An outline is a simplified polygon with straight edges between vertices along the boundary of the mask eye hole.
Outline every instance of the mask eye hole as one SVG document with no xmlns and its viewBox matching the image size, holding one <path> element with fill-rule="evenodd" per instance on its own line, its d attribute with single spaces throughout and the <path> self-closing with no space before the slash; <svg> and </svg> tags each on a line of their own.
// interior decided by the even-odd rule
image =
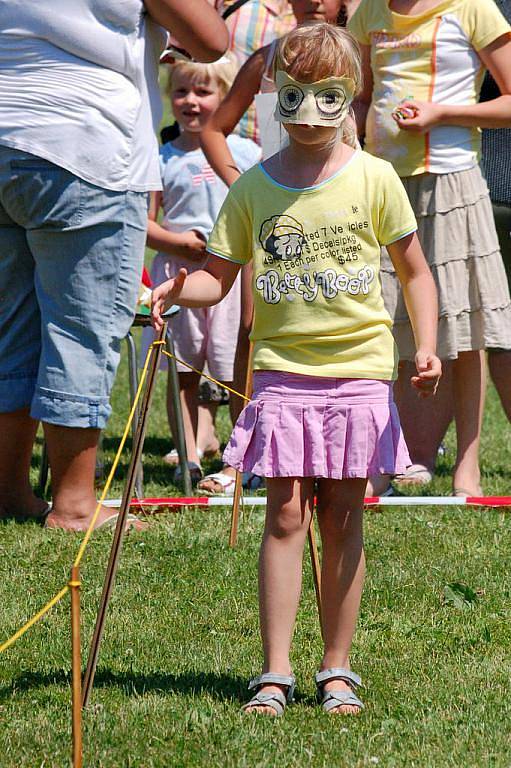
<svg viewBox="0 0 511 768">
<path fill-rule="evenodd" d="M 281 111 L 288 115 L 296 112 L 304 99 L 304 94 L 300 88 L 294 85 L 287 85 L 279 90 L 279 103 Z"/>
<path fill-rule="evenodd" d="M 325 117 L 334 119 L 339 116 L 343 109 L 346 101 L 346 97 L 343 91 L 337 88 L 327 88 L 317 93 L 315 97 L 317 106 L 320 113 Z"/>
</svg>

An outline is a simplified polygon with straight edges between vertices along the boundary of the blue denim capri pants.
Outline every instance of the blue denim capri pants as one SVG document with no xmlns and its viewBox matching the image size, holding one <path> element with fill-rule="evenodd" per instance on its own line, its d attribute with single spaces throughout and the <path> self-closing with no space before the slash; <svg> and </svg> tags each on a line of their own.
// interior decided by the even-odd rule
<svg viewBox="0 0 511 768">
<path fill-rule="evenodd" d="M 86 182 L 65 169 L 31 154 L 0 146 L 0 414 L 29 407 L 32 418 L 57 425 L 86 428 L 104 428 L 111 411 L 109 399 L 120 355 L 120 345 L 133 320 L 142 268 L 147 221 L 147 193 L 110 191 Z"/>
</svg>

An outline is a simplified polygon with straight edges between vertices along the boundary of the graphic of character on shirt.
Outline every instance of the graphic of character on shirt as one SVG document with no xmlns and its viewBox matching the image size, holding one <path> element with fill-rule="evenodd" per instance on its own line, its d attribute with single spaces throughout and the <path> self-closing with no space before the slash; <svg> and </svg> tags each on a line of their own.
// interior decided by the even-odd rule
<svg viewBox="0 0 511 768">
<path fill-rule="evenodd" d="M 302 255 L 303 247 L 306 241 L 302 225 L 294 218 L 286 214 L 282 214 L 273 216 L 262 223 L 259 235 L 259 241 L 264 251 L 273 258 L 269 260 L 265 260 L 265 263 L 271 262 L 277 260 L 289 259 L 298 257 Z"/>
</svg>

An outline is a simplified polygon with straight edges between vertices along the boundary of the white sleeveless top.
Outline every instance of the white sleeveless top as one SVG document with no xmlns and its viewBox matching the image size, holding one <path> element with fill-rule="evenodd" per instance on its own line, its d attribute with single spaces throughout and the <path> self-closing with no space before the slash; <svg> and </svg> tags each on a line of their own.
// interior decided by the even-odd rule
<svg viewBox="0 0 511 768">
<path fill-rule="evenodd" d="M 92 183 L 107 189 L 145 191 L 161 188 L 157 142 L 154 131 L 159 122 L 161 108 L 157 80 L 159 53 L 166 41 L 166 33 L 149 18 L 142 0 L 11 0 L 0 3 L 0 144 L 29 152 L 55 163 Z"/>
<path fill-rule="evenodd" d="M 281 124 L 274 119 L 274 113 L 277 102 L 277 94 L 272 72 L 274 58 L 279 40 L 275 40 L 270 44 L 266 57 L 265 68 L 261 80 L 260 92 L 255 97 L 257 120 L 260 133 L 260 141 L 262 152 L 262 159 L 264 160 L 280 151 L 288 142 L 288 136 Z"/>
</svg>

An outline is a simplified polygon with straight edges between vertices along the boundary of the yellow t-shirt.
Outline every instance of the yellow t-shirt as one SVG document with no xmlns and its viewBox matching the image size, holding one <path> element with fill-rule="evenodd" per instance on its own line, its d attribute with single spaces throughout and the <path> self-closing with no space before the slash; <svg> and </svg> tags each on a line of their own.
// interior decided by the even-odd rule
<svg viewBox="0 0 511 768">
<path fill-rule="evenodd" d="M 509 34 L 511 28 L 492 0 L 446 0 L 421 15 L 402 15 L 389 10 L 388 0 L 363 0 L 347 26 L 360 43 L 371 46 L 371 65 L 374 83 L 373 94 L 366 125 L 366 150 L 391 162 L 401 177 L 427 172 L 446 173 L 468 169 L 477 163 L 480 151 L 480 129 L 442 124 L 423 134 L 401 131 L 391 116 L 394 109 L 403 101 L 408 99 L 453 105 L 469 105 L 478 102 L 484 69 L 477 53 L 502 35 Z"/>
<path fill-rule="evenodd" d="M 391 321 L 383 303 L 379 278 L 380 246 L 389 244 L 416 230 L 416 221 L 402 184 L 390 164 L 358 150 L 334 176 L 320 184 L 304 189 L 294 189 L 277 184 L 259 164 L 243 174 L 230 190 L 208 241 L 208 252 L 244 265 L 253 259 L 255 315 L 252 334 L 255 369 L 274 370 L 325 377 L 391 379 L 396 377 L 397 353 L 391 331 Z"/>
</svg>

